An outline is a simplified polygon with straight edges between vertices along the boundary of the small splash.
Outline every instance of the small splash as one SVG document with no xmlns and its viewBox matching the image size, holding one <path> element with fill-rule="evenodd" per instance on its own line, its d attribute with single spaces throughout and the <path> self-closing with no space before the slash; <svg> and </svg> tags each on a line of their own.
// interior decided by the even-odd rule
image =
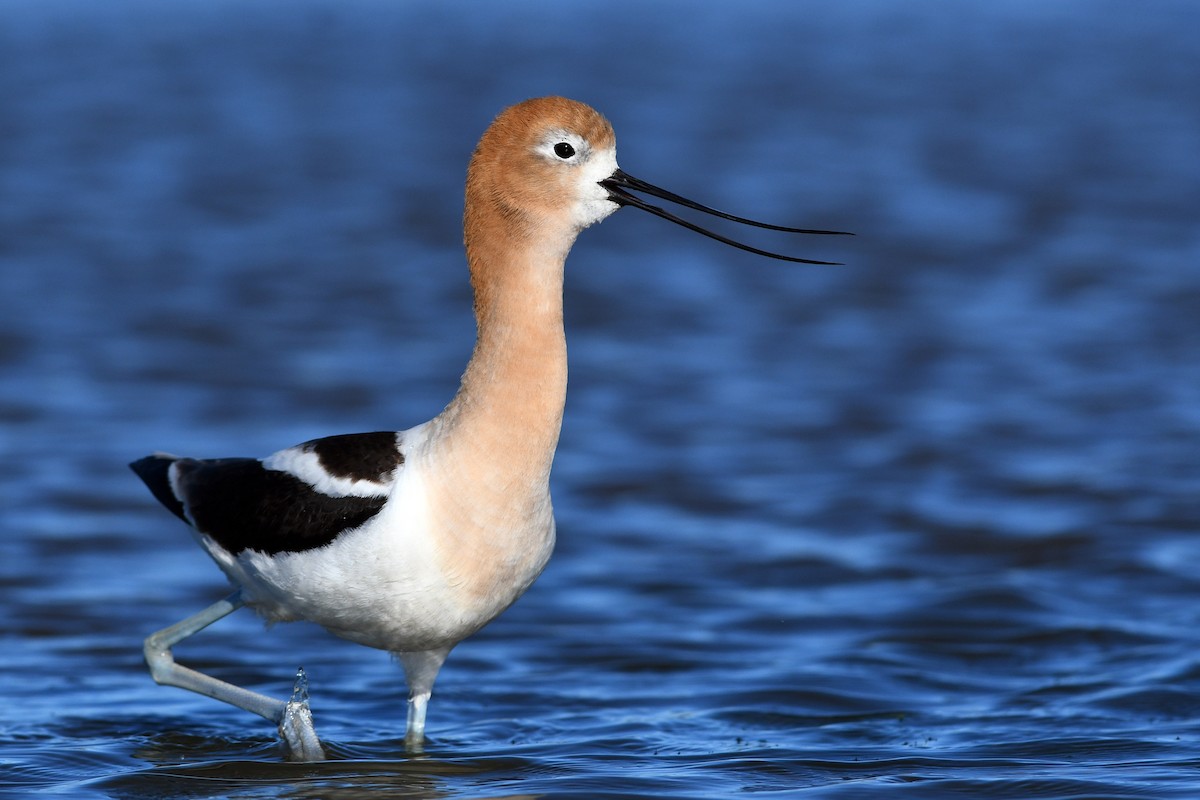
<svg viewBox="0 0 1200 800">
<path fill-rule="evenodd" d="M 303 667 L 298 667 L 292 694 L 285 708 L 279 723 L 279 733 L 284 745 L 287 760 L 300 762 L 325 760 L 326 754 L 316 733 L 309 702 L 308 680 Z"/>
<path fill-rule="evenodd" d="M 299 704 L 307 706 L 309 700 L 308 681 L 306 673 L 302 665 L 297 669 L 293 690 L 288 704 Z"/>
</svg>

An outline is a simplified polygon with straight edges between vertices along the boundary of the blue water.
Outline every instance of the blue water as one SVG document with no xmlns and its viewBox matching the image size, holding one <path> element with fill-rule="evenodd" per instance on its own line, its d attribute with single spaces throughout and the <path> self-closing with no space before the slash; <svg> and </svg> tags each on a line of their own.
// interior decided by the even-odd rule
<svg viewBox="0 0 1200 800">
<path fill-rule="evenodd" d="M 1200 45 L 1200 8 L 1191 2 L 601 3 L 172 2 L 28 2 L 0 6 L 0 796 L 90 798 L 629 797 L 1200 798 Z M 318 435 L 409 426 L 436 414 L 454 391 L 474 334 L 459 226 L 465 160 L 490 118 L 507 103 L 553 92 L 593 103 L 615 123 L 625 170 L 703 201 L 776 222 L 856 231 L 855 239 L 753 240 L 847 266 L 807 267 L 764 262 L 628 209 L 582 235 L 568 265 L 566 296 L 572 384 L 554 479 L 560 545 L 545 575 L 515 607 L 452 654 L 435 688 L 425 756 L 403 754 L 403 681 L 388 657 L 299 624 L 268 630 L 243 611 L 180 647 L 181 661 L 281 697 L 301 663 L 310 675 L 317 728 L 335 757 L 322 765 L 283 764 L 271 727 L 242 711 L 151 682 L 141 661 L 141 638 L 224 595 L 220 573 L 123 465 L 156 448 L 199 456 L 260 455 Z"/>
</svg>

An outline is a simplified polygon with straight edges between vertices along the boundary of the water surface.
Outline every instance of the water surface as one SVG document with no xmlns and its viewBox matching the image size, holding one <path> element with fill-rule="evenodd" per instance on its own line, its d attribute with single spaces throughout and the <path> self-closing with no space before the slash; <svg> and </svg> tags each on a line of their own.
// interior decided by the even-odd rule
<svg viewBox="0 0 1200 800">
<path fill-rule="evenodd" d="M 1197 464 L 1200 436 L 1200 83 L 1200 15 L 1190 3 L 794 4 L 607 4 L 159 3 L 10 3 L 0 26 L 0 628 L 0 794 L 90 798 L 237 797 L 820 797 L 1193 798 L 1200 795 L 1200 634 Z M 459 224 L 462 174 L 475 140 L 501 106 L 548 92 L 592 102 L 617 125 L 622 167 L 659 184 L 750 216 L 857 232 L 855 240 L 805 240 L 801 254 L 848 262 L 839 269 L 765 263 L 629 210 L 582 235 L 568 266 L 566 296 L 572 384 L 554 480 L 560 546 L 545 575 L 513 609 L 453 653 L 437 683 L 425 756 L 403 755 L 403 680 L 390 658 L 298 624 L 268 631 L 243 611 L 179 648 L 183 662 L 279 696 L 300 663 L 310 673 L 317 726 L 335 758 L 319 766 L 282 764 L 270 726 L 243 712 L 149 681 L 140 639 L 225 594 L 222 576 L 123 465 L 158 448 L 197 456 L 262 455 L 317 435 L 407 427 L 436 414 L 453 393 L 473 335 Z"/>
</svg>

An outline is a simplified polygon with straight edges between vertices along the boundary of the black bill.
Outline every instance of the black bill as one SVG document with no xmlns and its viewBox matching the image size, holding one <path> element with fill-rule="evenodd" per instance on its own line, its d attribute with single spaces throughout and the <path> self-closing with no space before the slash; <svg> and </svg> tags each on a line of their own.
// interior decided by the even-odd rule
<svg viewBox="0 0 1200 800">
<path fill-rule="evenodd" d="M 726 213 L 703 205 L 638 179 L 618 169 L 609 177 L 598 182 L 609 192 L 609 199 L 621 206 L 629 205 L 643 210 L 728 245 L 763 256 L 791 262 L 824 265 L 836 265 L 840 263 L 794 257 L 756 248 L 726 237 L 681 218 L 630 193 L 636 191 L 656 197 L 705 213 L 735 222 L 766 229 L 791 233 L 823 235 L 854 235 L 847 232 L 786 227 L 764 223 Z"/>
</svg>

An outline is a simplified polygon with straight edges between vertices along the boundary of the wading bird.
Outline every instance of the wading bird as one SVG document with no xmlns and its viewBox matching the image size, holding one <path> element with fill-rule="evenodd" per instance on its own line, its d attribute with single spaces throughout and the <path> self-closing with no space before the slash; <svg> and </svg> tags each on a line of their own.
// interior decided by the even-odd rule
<svg viewBox="0 0 1200 800">
<path fill-rule="evenodd" d="M 245 604 L 270 622 L 308 620 L 347 640 L 394 653 L 403 666 L 409 690 L 406 741 L 414 749 L 423 741 L 427 705 L 436 676 L 450 650 L 509 607 L 541 573 L 551 554 L 556 534 L 548 482 L 566 400 L 567 356 L 563 320 L 564 261 L 579 232 L 629 205 L 731 245 L 770 258 L 812 264 L 832 263 L 776 254 L 734 241 L 648 203 L 637 192 L 735 222 L 791 233 L 830 234 L 839 232 L 773 226 L 720 212 L 634 178 L 617 167 L 614 130 L 603 116 L 584 104 L 555 96 L 524 101 L 503 111 L 485 132 L 471 159 L 466 184 L 464 239 L 475 303 L 477 341 L 455 397 L 436 418 L 406 430 L 332 436 L 307 442 L 261 458 L 191 459 L 156 453 L 130 465 L 160 502 L 193 528 L 200 543 L 237 589 L 230 597 L 146 639 L 145 654 L 154 680 L 223 700 L 276 722 L 293 759 L 323 758 L 308 709 L 302 674 L 291 701 L 284 703 L 175 664 L 171 647 Z"/>
</svg>

